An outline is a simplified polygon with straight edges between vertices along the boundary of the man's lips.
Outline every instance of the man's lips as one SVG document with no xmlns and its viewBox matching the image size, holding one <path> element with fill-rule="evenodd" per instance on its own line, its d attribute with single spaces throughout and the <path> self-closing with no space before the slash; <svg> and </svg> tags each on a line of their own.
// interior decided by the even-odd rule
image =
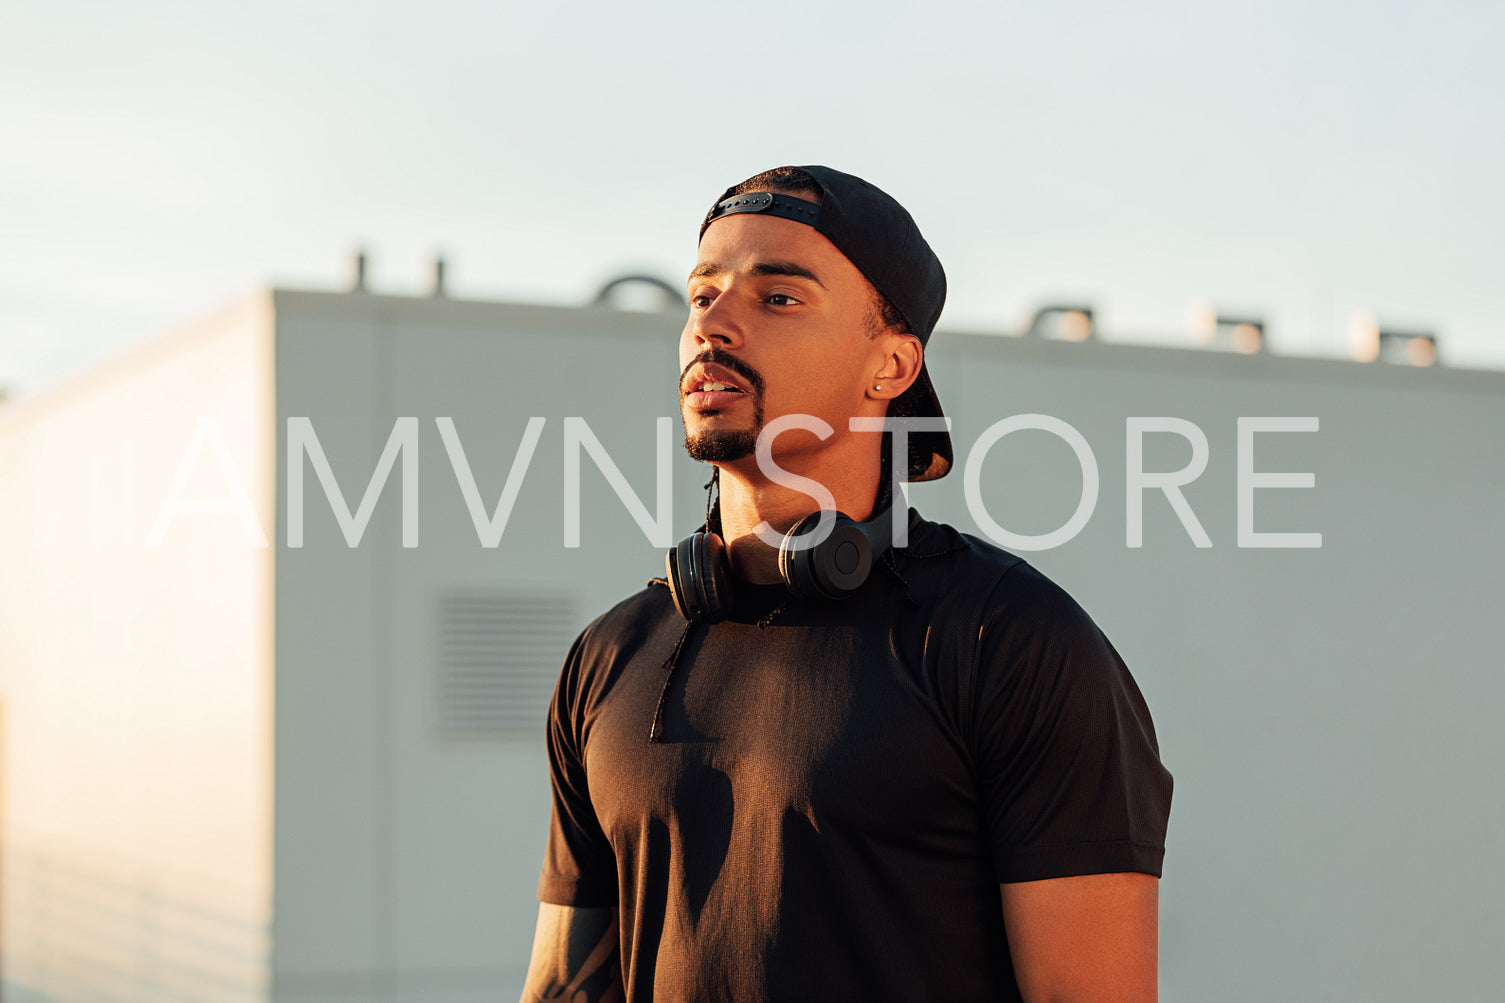
<svg viewBox="0 0 1505 1003">
<path fill-rule="evenodd" d="M 712 390 L 708 391 L 694 391 L 685 395 L 684 400 L 685 404 L 698 410 L 720 410 L 733 405 L 742 399 L 746 399 L 750 395 L 734 390 Z"/>
<path fill-rule="evenodd" d="M 725 368 L 714 364 L 705 364 L 694 367 L 683 385 L 683 402 L 692 408 L 706 410 L 718 410 L 735 404 L 738 400 L 751 397 L 746 391 L 741 380 Z"/>
</svg>

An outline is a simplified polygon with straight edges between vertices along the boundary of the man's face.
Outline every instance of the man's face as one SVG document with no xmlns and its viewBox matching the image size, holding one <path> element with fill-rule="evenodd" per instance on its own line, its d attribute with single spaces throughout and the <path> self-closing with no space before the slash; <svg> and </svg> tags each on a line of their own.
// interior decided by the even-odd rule
<svg viewBox="0 0 1505 1003">
<path fill-rule="evenodd" d="M 794 429 L 779 436 L 774 454 L 781 466 L 799 467 L 798 459 L 829 448 L 849 436 L 848 418 L 861 414 L 882 413 L 865 394 L 885 359 L 885 339 L 870 337 L 873 294 L 865 278 L 824 236 L 803 223 L 755 214 L 737 214 L 717 220 L 705 232 L 687 290 L 692 309 L 679 343 L 681 407 L 689 453 L 699 459 L 725 463 L 750 458 L 763 423 L 787 414 L 809 414 L 827 421 L 835 433 L 823 442 L 812 433 Z"/>
</svg>

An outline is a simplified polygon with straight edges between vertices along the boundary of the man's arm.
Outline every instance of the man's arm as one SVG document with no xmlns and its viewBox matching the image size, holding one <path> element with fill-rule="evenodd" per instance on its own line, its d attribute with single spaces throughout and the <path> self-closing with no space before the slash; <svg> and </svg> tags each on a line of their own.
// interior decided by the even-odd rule
<svg viewBox="0 0 1505 1003">
<path fill-rule="evenodd" d="M 999 885 L 1007 938 L 1020 991 L 1026 1003 L 1153 1003 L 1157 998 L 1158 934 L 1158 877 L 1139 873 L 1110 873 Z"/>
<path fill-rule="evenodd" d="M 618 907 L 579 908 L 541 903 L 528 973 L 520 1003 L 556 1001 L 563 1003 L 621 1003 L 624 999 L 619 941 Z"/>
</svg>

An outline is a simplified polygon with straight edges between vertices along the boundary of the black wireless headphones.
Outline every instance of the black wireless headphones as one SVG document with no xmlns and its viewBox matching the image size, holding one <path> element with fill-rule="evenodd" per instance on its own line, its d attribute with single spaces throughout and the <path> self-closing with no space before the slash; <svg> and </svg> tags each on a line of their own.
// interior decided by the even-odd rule
<svg viewBox="0 0 1505 1003">
<path fill-rule="evenodd" d="M 874 563 L 892 544 L 892 510 L 887 507 L 867 522 L 858 522 L 837 511 L 834 525 L 823 542 L 798 550 L 793 542 L 816 526 L 822 514 L 819 510 L 798 521 L 784 537 L 779 550 L 778 567 L 784 582 L 792 594 L 803 599 L 844 599 L 864 584 Z M 733 610 L 733 581 L 725 545 L 718 534 L 707 531 L 694 533 L 666 553 L 666 577 L 676 609 L 685 619 L 714 623 L 726 619 Z"/>
</svg>

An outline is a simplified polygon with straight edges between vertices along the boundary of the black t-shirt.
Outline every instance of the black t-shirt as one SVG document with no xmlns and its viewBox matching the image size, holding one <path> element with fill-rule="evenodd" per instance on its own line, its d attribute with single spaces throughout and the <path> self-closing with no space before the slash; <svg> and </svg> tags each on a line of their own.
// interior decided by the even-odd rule
<svg viewBox="0 0 1505 1003">
<path fill-rule="evenodd" d="M 1146 706 L 1124 663 L 1091 619 L 1067 594 L 1020 558 L 911 513 L 910 543 L 879 563 L 858 593 L 841 602 L 796 601 L 782 586 L 738 585 L 734 620 L 687 627 L 663 585 L 653 583 L 585 628 L 563 668 L 547 725 L 554 813 L 538 893 L 548 904 L 619 907 L 624 983 L 629 1001 L 732 1003 L 818 999 L 921 1001 L 1019 1000 L 1001 916 L 998 884 L 1095 873 L 1160 871 L 1171 792 Z M 673 667 L 658 743 L 647 741 L 661 691 Z"/>
</svg>

